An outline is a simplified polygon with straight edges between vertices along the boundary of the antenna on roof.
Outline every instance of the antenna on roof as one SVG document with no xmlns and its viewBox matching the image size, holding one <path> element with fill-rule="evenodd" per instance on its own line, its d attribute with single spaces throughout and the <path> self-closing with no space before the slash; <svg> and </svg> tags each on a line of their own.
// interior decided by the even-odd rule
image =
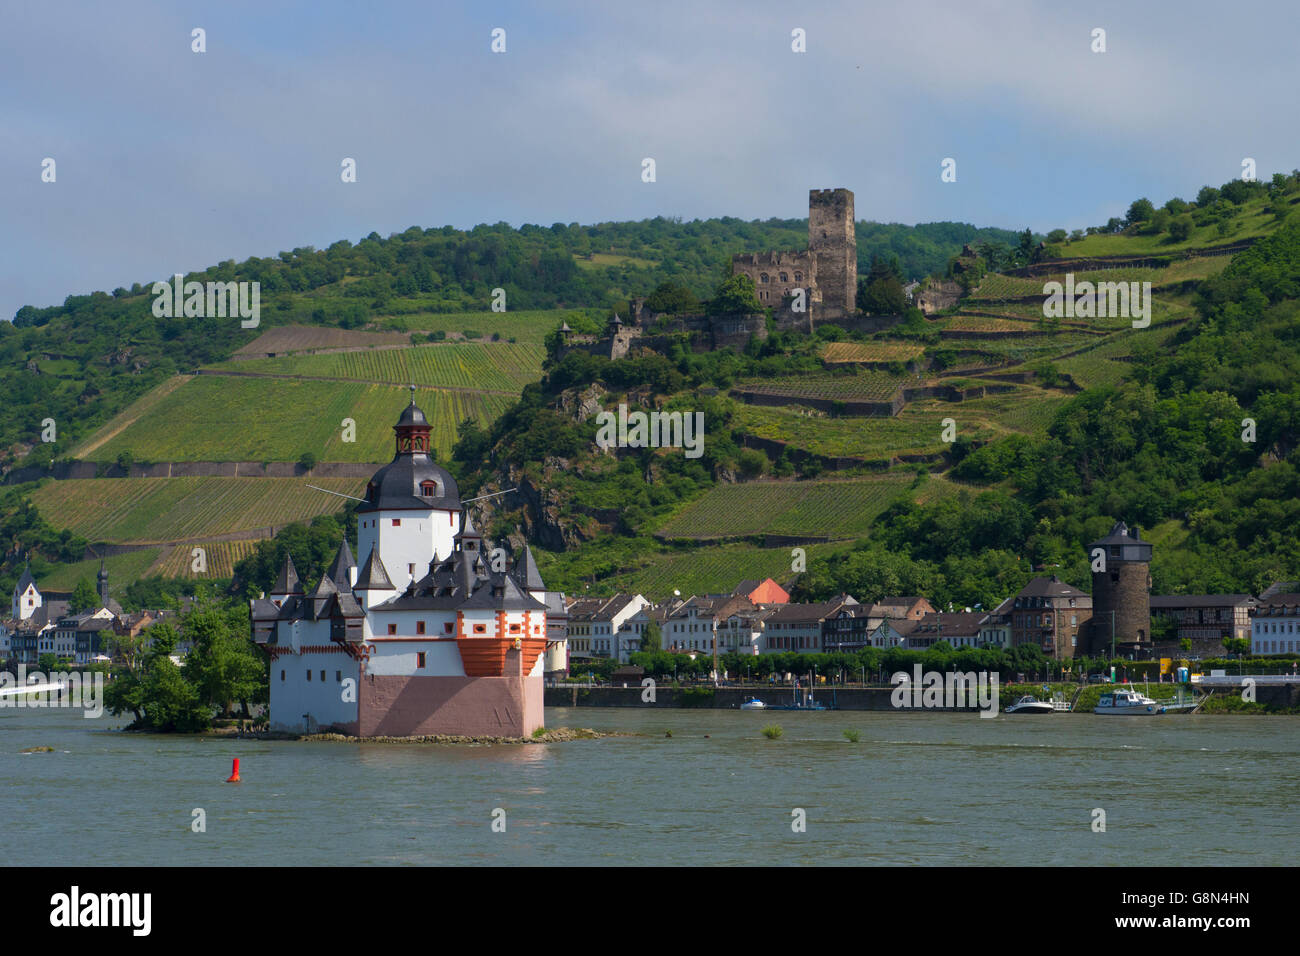
<svg viewBox="0 0 1300 956">
<path fill-rule="evenodd" d="M 359 501 L 366 501 L 367 499 L 349 495 L 314 486 L 307 484 L 306 487 L 326 493 Z"/>
<path fill-rule="evenodd" d="M 517 488 L 512 488 L 506 490 L 462 500 L 462 504 L 468 503 L 474 501 L 481 500 L 506 494 L 517 490 Z"/>
</svg>

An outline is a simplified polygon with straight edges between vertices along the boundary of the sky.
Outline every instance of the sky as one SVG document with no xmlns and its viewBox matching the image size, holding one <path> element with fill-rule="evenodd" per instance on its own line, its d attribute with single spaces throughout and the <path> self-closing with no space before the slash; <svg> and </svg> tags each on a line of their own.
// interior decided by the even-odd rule
<svg viewBox="0 0 1300 956">
<path fill-rule="evenodd" d="M 0 319 L 23 306 L 60 304 L 66 296 L 147 282 L 229 260 L 422 227 L 735 216 L 745 219 L 806 217 L 809 188 L 853 189 L 858 220 L 910 223 L 950 220 L 1043 232 L 1102 224 L 1142 195 L 1159 203 L 1241 176 L 1243 158 L 1254 158 L 1259 179 L 1300 167 L 1296 44 L 1300 15 L 1292 0 L 1233 5 L 1196 0 L 1065 4 L 1055 0 L 773 3 L 754 0 L 490 3 L 188 2 L 0 0 Z M 341 181 L 343 159 L 356 162 L 356 182 Z M 946 158 L 956 160 L 956 182 L 940 180 Z M 206 52 L 192 51 L 194 28 L 205 30 Z M 44 160 L 54 159 L 55 182 L 42 182 Z M 495 29 L 504 30 L 505 53 L 491 50 Z M 655 182 L 641 178 L 645 158 L 655 161 Z M 1105 52 L 1094 52 L 1096 28 L 1105 30 Z M 793 30 L 803 30 L 805 50 L 794 52 Z"/>
</svg>

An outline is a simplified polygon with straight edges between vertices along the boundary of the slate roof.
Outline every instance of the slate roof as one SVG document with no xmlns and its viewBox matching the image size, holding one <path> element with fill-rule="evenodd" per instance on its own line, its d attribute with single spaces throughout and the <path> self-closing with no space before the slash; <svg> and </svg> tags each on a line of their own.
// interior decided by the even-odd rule
<svg viewBox="0 0 1300 956">
<path fill-rule="evenodd" d="M 397 451 L 391 462 L 377 471 L 367 485 L 364 503 L 358 509 L 359 514 L 382 510 L 413 510 L 426 511 L 430 509 L 459 510 L 461 505 L 457 483 L 447 471 L 435 463 L 427 452 Z M 413 402 L 404 410 L 395 428 L 424 427 L 428 424 L 423 412 Z M 435 484 L 437 495 L 425 495 L 421 494 L 421 483 L 432 480 Z"/>
<path fill-rule="evenodd" d="M 286 551 L 284 563 L 270 592 L 272 594 L 303 594 L 303 589 L 291 557 Z"/>
<path fill-rule="evenodd" d="M 530 548 L 526 544 L 523 551 L 517 559 L 514 570 L 515 579 L 527 590 L 545 590 L 545 586 Z"/>
<path fill-rule="evenodd" d="M 913 637 L 926 636 L 945 640 L 949 637 L 976 637 L 986 616 L 984 612 L 937 612 L 933 614 L 927 614 L 918 621 L 911 633 Z"/>
<path fill-rule="evenodd" d="M 350 572 L 356 565 L 345 535 L 333 563 L 326 573 L 329 578 L 336 586 L 340 592 L 351 592 Z"/>
<path fill-rule="evenodd" d="M 376 549 L 373 547 L 358 575 L 357 582 L 352 591 L 368 590 L 385 590 L 390 591 L 395 589 Z"/>
<path fill-rule="evenodd" d="M 1032 579 L 1018 592 L 1017 597 L 1081 597 L 1085 598 L 1090 597 L 1087 593 L 1063 582 L 1054 575 L 1050 577 L 1037 577 Z"/>
<path fill-rule="evenodd" d="M 28 567 L 26 566 L 15 587 L 15 594 L 20 594 L 24 592 L 29 585 L 36 586 L 36 582 Z M 38 592 L 40 587 L 37 587 Z"/>
</svg>

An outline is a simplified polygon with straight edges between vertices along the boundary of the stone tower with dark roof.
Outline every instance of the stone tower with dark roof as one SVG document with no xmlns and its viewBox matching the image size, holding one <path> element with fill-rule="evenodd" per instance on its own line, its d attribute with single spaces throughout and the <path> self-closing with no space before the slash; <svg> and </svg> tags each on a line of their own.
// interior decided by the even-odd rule
<svg viewBox="0 0 1300 956">
<path fill-rule="evenodd" d="M 1113 642 L 1116 650 L 1134 651 L 1138 645 L 1150 644 L 1150 564 L 1153 545 L 1141 539 L 1139 529 L 1135 527 L 1131 529 L 1122 521 L 1117 521 L 1108 535 L 1088 545 L 1088 558 L 1092 568 L 1092 593 L 1093 613 L 1090 631 L 1089 653 L 1109 653 Z"/>
</svg>

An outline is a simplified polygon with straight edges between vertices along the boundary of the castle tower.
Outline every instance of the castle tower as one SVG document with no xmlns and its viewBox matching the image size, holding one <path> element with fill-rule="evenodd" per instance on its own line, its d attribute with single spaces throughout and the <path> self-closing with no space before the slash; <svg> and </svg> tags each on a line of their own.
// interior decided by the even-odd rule
<svg viewBox="0 0 1300 956">
<path fill-rule="evenodd" d="M 854 204 L 854 195 L 849 189 L 810 189 L 809 210 L 809 250 L 816 260 L 816 281 L 821 297 L 821 307 L 817 316 L 817 321 L 850 315 L 856 311 L 857 263 Z"/>
<path fill-rule="evenodd" d="M 1124 522 L 1118 521 L 1107 536 L 1089 545 L 1088 556 L 1092 568 L 1092 638 L 1089 649 L 1091 653 L 1109 653 L 1112 642 L 1112 619 L 1114 646 L 1150 642 L 1150 612 L 1149 597 L 1151 582 L 1149 569 L 1153 545 L 1141 540 L 1138 528 L 1129 529 Z"/>
</svg>

